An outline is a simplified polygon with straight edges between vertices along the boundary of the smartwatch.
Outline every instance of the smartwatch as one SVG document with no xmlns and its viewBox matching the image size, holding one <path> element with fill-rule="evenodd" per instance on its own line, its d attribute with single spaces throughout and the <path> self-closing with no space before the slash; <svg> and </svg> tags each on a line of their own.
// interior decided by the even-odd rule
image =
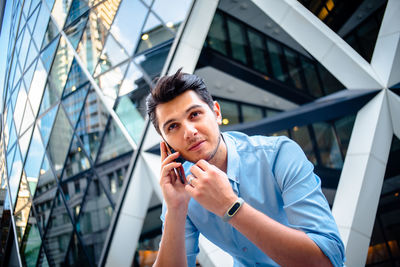
<svg viewBox="0 0 400 267">
<path fill-rule="evenodd" d="M 242 205 L 243 205 L 244 201 L 243 199 L 239 197 L 232 205 L 227 211 L 224 215 L 222 219 L 224 222 L 228 222 L 238 211 Z"/>
</svg>

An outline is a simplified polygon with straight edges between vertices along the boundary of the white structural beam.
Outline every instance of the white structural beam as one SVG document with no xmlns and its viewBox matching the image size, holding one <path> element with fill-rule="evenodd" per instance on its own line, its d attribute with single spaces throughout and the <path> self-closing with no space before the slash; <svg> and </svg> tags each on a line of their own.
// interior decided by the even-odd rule
<svg viewBox="0 0 400 267">
<path fill-rule="evenodd" d="M 147 167 L 142 158 L 139 158 L 128 188 L 112 238 L 111 244 L 105 266 L 109 267 L 120 266 L 131 266 L 132 264 L 136 249 L 150 202 L 153 190 Z"/>
<path fill-rule="evenodd" d="M 371 63 L 372 66 L 380 77 L 386 87 L 389 87 L 400 82 L 400 15 L 399 17 L 400 9 L 400 1 L 396 0 L 389 0 L 385 12 L 379 32 L 373 55 Z"/>
<path fill-rule="evenodd" d="M 295 0 L 272 0 L 268 1 L 262 0 L 252 0 L 256 5 L 278 24 L 295 40 L 316 59 L 348 89 L 374 89 L 383 88 L 384 84 L 379 79 L 379 77 L 368 62 L 363 58 L 348 44 L 299 2 Z"/>
<path fill-rule="evenodd" d="M 364 266 L 366 261 L 369 245 L 378 205 L 393 133 L 392 123 L 390 115 L 387 94 L 387 89 L 381 91 L 381 92 L 358 112 L 351 137 L 333 206 L 332 211 L 337 223 L 342 238 L 346 248 L 347 266 Z"/>
<path fill-rule="evenodd" d="M 200 1 L 195 1 L 191 12 L 183 28 L 175 50 L 173 56 L 170 66 L 167 66 L 168 70 L 168 73 L 173 73 L 181 67 L 183 67 L 183 71 L 189 73 L 193 73 L 202 49 L 218 4 L 219 0 L 202 0 Z"/>
<path fill-rule="evenodd" d="M 388 97 L 390 112 L 392 120 L 393 130 L 398 139 L 400 139 L 400 97 L 394 93 L 389 90 L 388 93 Z"/>
</svg>

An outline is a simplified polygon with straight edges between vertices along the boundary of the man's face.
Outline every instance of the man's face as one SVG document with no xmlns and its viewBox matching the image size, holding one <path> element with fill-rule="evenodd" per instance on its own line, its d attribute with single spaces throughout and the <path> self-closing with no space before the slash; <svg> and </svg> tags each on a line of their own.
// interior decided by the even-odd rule
<svg viewBox="0 0 400 267">
<path fill-rule="evenodd" d="M 215 101 L 213 111 L 193 90 L 188 90 L 182 94 L 167 103 L 159 104 L 156 109 L 156 115 L 161 134 L 171 147 L 180 153 L 183 158 L 192 162 L 196 162 L 201 159 L 208 160 L 213 154 L 218 146 L 218 142 L 220 137 L 219 125 L 221 124 L 221 115 L 219 105 Z"/>
</svg>

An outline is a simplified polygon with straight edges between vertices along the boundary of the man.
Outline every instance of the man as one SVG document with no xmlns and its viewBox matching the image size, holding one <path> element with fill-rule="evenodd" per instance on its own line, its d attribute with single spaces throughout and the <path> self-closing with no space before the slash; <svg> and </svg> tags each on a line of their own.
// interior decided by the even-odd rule
<svg viewBox="0 0 400 267">
<path fill-rule="evenodd" d="M 344 248 L 328 204 L 321 191 L 320 180 L 313 172 L 313 166 L 306 158 L 299 146 L 286 137 L 270 137 L 256 136 L 252 137 L 236 132 L 220 133 L 219 127 L 222 118 L 219 104 L 213 101 L 203 81 L 197 76 L 183 73 L 179 69 L 174 75 L 161 77 L 147 99 L 147 108 L 149 116 L 155 128 L 164 140 L 160 145 L 162 165 L 161 163 L 160 184 L 164 198 L 163 212 L 161 216 L 163 223 L 163 233 L 155 266 L 194 266 L 198 249 L 199 233 L 233 256 L 235 266 L 342 266 L 344 261 Z M 180 156 L 187 161 L 183 164 L 186 176 L 186 183 L 182 183 L 174 170 L 183 165 L 175 160 Z M 178 152 L 168 155 L 166 143 Z"/>
</svg>

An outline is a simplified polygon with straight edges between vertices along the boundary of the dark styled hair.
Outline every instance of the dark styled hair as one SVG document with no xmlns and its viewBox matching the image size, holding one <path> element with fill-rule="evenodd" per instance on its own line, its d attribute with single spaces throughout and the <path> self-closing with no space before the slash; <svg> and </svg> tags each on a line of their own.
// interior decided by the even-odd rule
<svg viewBox="0 0 400 267">
<path fill-rule="evenodd" d="M 146 100 L 147 108 L 147 112 L 149 117 L 158 133 L 161 135 L 156 115 L 156 107 L 160 104 L 168 102 L 172 100 L 176 97 L 189 90 L 193 90 L 213 111 L 213 100 L 205 85 L 204 81 L 199 77 L 195 75 L 181 72 L 182 68 L 180 68 L 175 74 L 168 76 L 164 76 L 159 78 L 155 86 L 151 91 Z"/>
</svg>

